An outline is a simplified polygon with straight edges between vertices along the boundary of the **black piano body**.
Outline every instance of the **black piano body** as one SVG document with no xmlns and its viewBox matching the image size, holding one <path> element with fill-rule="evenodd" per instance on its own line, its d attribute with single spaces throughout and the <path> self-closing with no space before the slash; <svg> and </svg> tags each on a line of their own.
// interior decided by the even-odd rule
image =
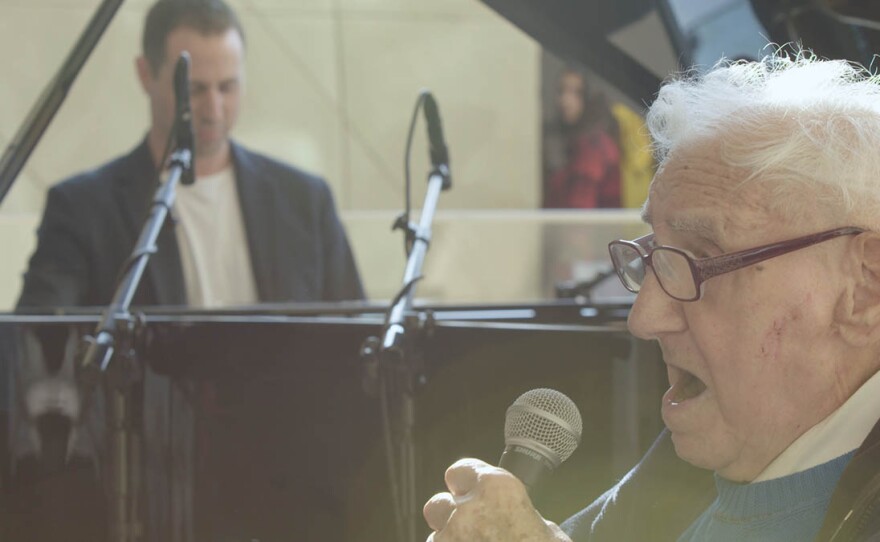
<svg viewBox="0 0 880 542">
<path fill-rule="evenodd" d="M 210 384 L 215 399 L 210 420 L 209 489 L 195 492 L 196 524 L 213 540 L 378 541 L 392 538 L 393 517 L 378 398 L 365 383 L 364 362 L 359 353 L 365 338 L 380 334 L 383 326 L 381 311 L 359 308 L 299 309 L 264 307 L 254 311 L 200 312 L 153 309 L 138 314 L 144 324 L 137 340 L 138 360 L 169 378 L 199 386 Z M 414 333 L 414 351 L 421 354 L 422 372 L 415 399 L 416 483 L 419 504 L 443 487 L 443 469 L 459 457 L 472 456 L 495 462 L 503 448 L 504 411 L 519 394 L 537 387 L 556 388 L 576 400 L 585 420 L 582 446 L 566 464 L 533 494 L 538 507 L 548 518 L 560 521 L 587 503 L 630 467 L 659 431 L 659 399 L 666 379 L 656 346 L 633 339 L 623 326 L 627 305 L 585 306 L 570 301 L 529 306 L 439 307 L 420 309 L 430 324 Z M 84 312 L 61 315 L 8 315 L 0 317 L 4 373 L 21 361 L 22 341 L 35 337 L 42 346 L 45 363 L 58 365 L 65 342 L 93 331 L 99 315 Z"/>
</svg>

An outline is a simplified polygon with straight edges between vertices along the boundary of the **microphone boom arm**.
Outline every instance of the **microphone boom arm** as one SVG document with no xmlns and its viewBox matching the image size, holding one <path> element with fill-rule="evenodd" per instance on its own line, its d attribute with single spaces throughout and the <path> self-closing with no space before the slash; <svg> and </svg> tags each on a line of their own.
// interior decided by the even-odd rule
<svg viewBox="0 0 880 542">
<path fill-rule="evenodd" d="M 364 386 L 369 392 L 376 391 L 379 397 L 396 534 L 398 542 L 409 542 L 416 539 L 416 527 L 418 515 L 416 485 L 416 446 L 413 429 L 415 424 L 415 389 L 425 376 L 420 368 L 421 358 L 413 332 L 424 333 L 426 329 L 430 330 L 430 315 L 412 315 L 414 292 L 432 236 L 431 226 L 441 191 L 451 188 L 447 149 L 444 142 L 436 103 L 428 91 L 422 91 L 414 115 L 414 119 L 420 105 L 424 105 L 431 147 L 432 168 L 428 178 L 428 185 L 418 226 L 409 224 L 409 184 L 408 159 L 413 123 L 407 145 L 406 174 L 407 185 L 406 214 L 396 221 L 394 229 L 403 229 L 406 236 L 407 258 L 402 287 L 391 303 L 387 315 L 382 337 L 369 337 L 362 346 L 361 355 L 365 362 Z"/>
<path fill-rule="evenodd" d="M 382 352 L 389 352 L 402 353 L 405 330 L 405 319 L 413 304 L 413 283 L 421 278 L 421 272 L 432 234 L 431 227 L 439 196 L 447 183 L 448 174 L 444 175 L 440 168 L 435 168 L 429 176 L 428 187 L 418 225 L 414 232 L 413 244 L 406 265 L 403 279 L 404 291 L 390 309 L 382 344 Z"/>
</svg>

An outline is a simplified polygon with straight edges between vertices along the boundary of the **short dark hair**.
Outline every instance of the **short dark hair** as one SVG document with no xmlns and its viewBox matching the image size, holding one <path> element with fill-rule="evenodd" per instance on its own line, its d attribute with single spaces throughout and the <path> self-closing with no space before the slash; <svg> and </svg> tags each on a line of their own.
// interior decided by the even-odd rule
<svg viewBox="0 0 880 542">
<path fill-rule="evenodd" d="M 158 0 L 149 10 L 145 22 L 142 40 L 143 54 L 155 75 L 165 58 L 167 37 L 178 27 L 189 27 L 205 35 L 222 33 L 230 29 L 236 30 L 244 42 L 244 33 L 238 17 L 231 7 L 222 0 Z"/>
</svg>

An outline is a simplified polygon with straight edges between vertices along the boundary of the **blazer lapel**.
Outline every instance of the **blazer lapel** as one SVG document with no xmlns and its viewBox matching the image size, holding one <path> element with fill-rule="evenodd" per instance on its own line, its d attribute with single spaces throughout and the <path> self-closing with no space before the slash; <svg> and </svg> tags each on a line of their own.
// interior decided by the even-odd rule
<svg viewBox="0 0 880 542">
<path fill-rule="evenodd" d="M 268 179 L 262 177 L 260 169 L 248 152 L 236 144 L 230 143 L 235 170 L 236 181 L 248 246 L 250 259 L 260 302 L 272 301 L 280 298 L 278 274 L 282 272 L 270 263 L 279 260 L 274 255 L 276 239 L 273 218 L 274 214 L 268 211 L 275 207 L 273 187 Z"/>
<path fill-rule="evenodd" d="M 146 140 L 129 155 L 128 176 L 116 184 L 118 198 L 133 239 L 132 249 L 137 241 L 152 205 L 152 201 L 157 187 L 156 170 Z M 171 217 L 169 215 L 156 241 L 158 251 L 150 257 L 144 278 L 150 281 L 156 298 L 145 302 L 163 305 L 182 305 L 187 301 L 179 249 Z"/>
</svg>

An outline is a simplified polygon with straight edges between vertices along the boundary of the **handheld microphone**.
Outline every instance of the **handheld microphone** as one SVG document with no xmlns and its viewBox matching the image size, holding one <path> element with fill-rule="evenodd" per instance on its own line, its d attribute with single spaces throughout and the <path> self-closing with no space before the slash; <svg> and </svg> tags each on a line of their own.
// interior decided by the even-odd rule
<svg viewBox="0 0 880 542">
<path fill-rule="evenodd" d="M 582 419 L 579 411 L 573 401 L 560 392 L 551 389 L 539 388 L 524 393 L 508 408 L 505 423 L 505 448 L 498 465 L 514 474 L 530 490 L 542 479 L 570 457 L 580 442 L 582 434 Z"/>
<path fill-rule="evenodd" d="M 424 91 L 424 112 L 427 125 L 432 165 L 436 168 L 444 167 L 448 172 L 449 162 L 449 156 L 448 149 L 445 143 L 438 107 L 436 101 L 433 96 L 429 91 Z"/>
<path fill-rule="evenodd" d="M 174 90 L 176 102 L 175 137 L 177 150 L 185 149 L 190 151 L 191 159 L 190 166 L 185 168 L 181 176 L 181 184 L 188 185 L 194 183 L 194 169 L 193 165 L 195 152 L 195 145 L 192 124 L 192 117 L 190 99 L 190 56 L 187 51 L 183 51 L 180 56 L 175 67 L 174 78 Z"/>
</svg>

